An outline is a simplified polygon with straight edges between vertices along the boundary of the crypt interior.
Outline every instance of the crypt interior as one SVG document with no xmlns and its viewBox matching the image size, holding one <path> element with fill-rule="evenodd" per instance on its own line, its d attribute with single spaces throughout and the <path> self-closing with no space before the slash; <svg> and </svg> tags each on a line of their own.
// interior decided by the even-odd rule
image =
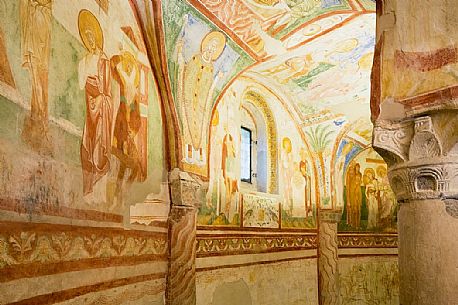
<svg viewBox="0 0 458 305">
<path fill-rule="evenodd" d="M 105 0 L 0 0 L 0 305 L 84 305 L 89 304 L 158 305 L 457 305 L 458 301 L 458 0 Z"/>
</svg>

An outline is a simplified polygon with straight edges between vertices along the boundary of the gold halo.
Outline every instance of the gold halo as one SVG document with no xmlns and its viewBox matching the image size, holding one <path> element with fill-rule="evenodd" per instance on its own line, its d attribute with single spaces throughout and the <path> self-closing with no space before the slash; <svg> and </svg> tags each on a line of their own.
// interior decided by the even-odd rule
<svg viewBox="0 0 458 305">
<path fill-rule="evenodd" d="M 371 173 L 373 177 L 374 179 L 376 175 L 375 176 L 375 172 L 374 169 L 370 168 L 366 168 L 364 171 L 364 175 L 367 176 L 367 174 Z"/>
<path fill-rule="evenodd" d="M 288 137 L 284 137 L 286 138 L 283 138 L 282 142 L 282 146 L 288 154 L 289 153 L 292 151 L 292 145 L 291 141 Z M 285 147 L 286 144 L 289 144 L 288 148 Z"/>
<path fill-rule="evenodd" d="M 377 175 L 382 178 L 386 177 L 387 173 L 387 169 L 383 166 L 381 165 L 376 168 Z"/>
<path fill-rule="evenodd" d="M 220 32 L 216 31 L 212 31 L 206 35 L 202 41 L 201 46 L 201 51 L 202 53 L 208 43 L 214 39 L 216 39 L 218 43 L 217 48 L 215 52 L 212 57 L 212 60 L 215 61 L 222 53 L 224 49 L 226 43 L 226 39 L 225 35 Z"/>
<path fill-rule="evenodd" d="M 124 51 L 123 53 L 122 51 L 121 62 L 122 67 L 125 71 L 125 66 L 130 63 L 133 67 L 135 70 L 135 84 L 138 85 L 140 78 L 140 73 L 138 65 L 136 58 L 132 53 L 128 51 Z"/>
<path fill-rule="evenodd" d="M 91 50 L 87 36 L 87 31 L 91 31 L 94 35 L 96 46 L 101 50 L 103 50 L 103 41 L 104 43 L 103 32 L 99 22 L 97 19 L 89 10 L 84 9 L 79 12 L 78 19 L 78 27 L 80 36 L 83 43 L 87 50 L 91 52 Z"/>
</svg>

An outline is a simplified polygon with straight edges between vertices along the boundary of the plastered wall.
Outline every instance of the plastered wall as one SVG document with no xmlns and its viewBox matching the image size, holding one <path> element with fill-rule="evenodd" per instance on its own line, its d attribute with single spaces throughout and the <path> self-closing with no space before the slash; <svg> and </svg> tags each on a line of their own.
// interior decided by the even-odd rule
<svg viewBox="0 0 458 305">
<path fill-rule="evenodd" d="M 0 304 L 162 304 L 167 266 L 167 232 L 163 209 L 167 197 L 163 197 L 165 176 L 162 114 L 156 84 L 134 8 L 130 1 L 95 1 L 26 0 L 22 1 L 0 1 L 0 190 Z M 140 206 L 150 201 L 150 209 L 143 209 L 131 220 L 131 205 Z"/>
</svg>

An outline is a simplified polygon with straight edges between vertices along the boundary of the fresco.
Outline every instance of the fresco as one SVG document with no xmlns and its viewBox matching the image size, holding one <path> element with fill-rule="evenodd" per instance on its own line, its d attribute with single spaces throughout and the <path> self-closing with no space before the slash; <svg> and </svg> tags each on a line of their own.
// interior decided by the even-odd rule
<svg viewBox="0 0 458 305">
<path fill-rule="evenodd" d="M 277 88 L 291 94 L 291 100 L 297 101 L 295 106 L 304 119 L 321 111 L 329 111 L 347 116 L 347 120 L 367 116 L 366 107 L 356 107 L 356 105 L 369 105 L 370 74 L 375 38 L 375 14 L 365 14 L 355 19 L 347 21 L 343 26 L 283 56 L 279 56 L 252 69 L 255 72 L 267 78 L 276 80 L 285 85 Z M 350 38 L 347 33 L 355 33 Z M 344 107 L 344 105 L 353 105 L 353 107 Z M 330 81 L 334 86 L 328 86 Z"/>
<path fill-rule="evenodd" d="M 380 32 L 377 37 L 377 60 L 374 66 L 373 84 L 372 115 L 374 121 L 380 114 L 380 105 L 387 101 L 393 101 L 399 103 L 400 109 L 394 114 L 389 115 L 389 119 L 404 115 L 403 110 L 415 109 L 421 109 L 433 104 L 444 102 L 448 99 L 457 98 L 458 58 L 458 48 L 454 42 L 458 39 L 457 31 L 450 31 L 451 27 L 445 21 L 432 28 L 428 22 L 424 22 L 425 18 L 436 14 L 440 16 L 447 12 L 452 12 L 455 6 L 446 2 L 445 7 L 435 6 L 432 10 L 422 3 L 404 3 L 399 8 L 397 20 L 402 20 L 402 26 L 393 31 L 389 34 Z M 414 10 L 429 13 L 419 20 L 411 19 L 409 12 Z M 390 24 L 393 21 L 384 21 L 383 26 Z M 423 46 L 425 40 L 429 41 L 427 47 Z M 440 18 L 446 20 L 445 16 Z"/>
<path fill-rule="evenodd" d="M 162 119 L 155 81 L 151 71 L 141 33 L 132 10 L 118 16 L 116 12 L 116 3 L 109 6 L 108 2 L 88 0 L 70 4 L 65 1 L 51 0 L 37 2 L 24 0 L 19 2 L 2 1 L 4 13 L 0 22 L 0 33 L 15 33 L 21 39 L 13 40 L 0 39 L 1 64 L 0 93 L 2 142 L 1 157 L 10 174 L 2 181 L 3 197 L 17 200 L 17 206 L 4 208 L 20 210 L 26 209 L 28 213 L 63 213 L 63 207 L 79 210 L 86 209 L 123 215 L 126 205 L 142 202 L 149 193 L 159 192 L 163 176 L 163 166 Z M 126 193 L 132 191 L 138 195 L 126 197 Z"/>
<path fill-rule="evenodd" d="M 165 24 L 165 32 L 169 71 L 176 109 L 181 123 L 182 145 L 182 160 L 185 170 L 204 176 L 206 175 L 207 165 L 207 129 L 209 125 L 212 107 L 215 100 L 225 85 L 239 71 L 252 62 L 251 58 L 227 37 L 225 33 L 206 20 L 204 16 L 183 1 L 164 1 L 163 5 Z"/>
<path fill-rule="evenodd" d="M 257 0 L 237 0 L 223 1 L 201 0 L 190 0 L 189 2 L 200 9 L 208 17 L 217 20 L 225 31 L 232 34 L 235 39 L 250 55 L 259 60 L 271 55 L 277 55 L 285 53 L 288 48 L 294 47 L 322 33 L 328 29 L 338 25 L 344 20 L 363 8 L 354 5 L 348 0 L 309 0 L 305 1 L 289 0 L 275 0 L 271 1 Z"/>
<path fill-rule="evenodd" d="M 396 259 L 382 258 L 378 259 L 359 259 L 345 260 L 339 265 L 339 269 L 341 285 L 340 291 L 342 302 L 350 305 L 363 304 L 392 305 L 399 304 L 399 271 Z"/>
<path fill-rule="evenodd" d="M 376 0 L 359 0 L 359 2 L 364 8 L 365 9 L 371 11 L 375 11 L 376 9 Z"/>
<path fill-rule="evenodd" d="M 264 195 L 259 196 L 255 194 L 245 193 L 242 198 L 243 202 L 243 227 L 268 228 L 280 228 L 280 218 L 279 214 L 280 212 L 278 199 L 274 197 L 268 198 Z"/>
<path fill-rule="evenodd" d="M 395 230 L 393 201 L 386 179 L 386 167 L 379 156 L 374 157 L 381 167 L 372 167 L 365 161 L 354 161 L 356 154 L 370 147 L 371 138 L 370 107 L 370 76 L 374 52 L 375 34 L 375 1 L 364 1 L 356 5 L 345 1 L 310 1 L 298 3 L 291 1 L 240 1 L 218 2 L 201 0 L 190 2 L 205 15 L 213 20 L 240 45 L 248 44 L 247 54 L 256 53 L 254 57 L 260 61 L 242 73 L 225 93 L 216 108 L 210 125 L 209 184 L 206 207 L 200 209 L 201 224 L 210 225 L 222 214 L 226 219 L 222 224 L 239 226 L 240 212 L 244 190 L 240 180 L 240 135 L 238 130 L 242 123 L 237 111 L 244 102 L 243 88 L 261 86 L 269 88 L 262 93 L 272 113 L 268 120 L 276 125 L 276 147 L 269 146 L 268 151 L 276 151 L 276 163 L 272 181 L 279 181 L 277 186 L 266 190 L 266 194 L 279 194 L 281 204 L 281 228 L 297 227 L 314 228 L 315 207 L 343 209 L 344 216 L 340 229 L 350 231 L 380 231 Z M 269 90 L 277 96 L 276 100 L 267 98 Z M 227 160 L 236 164 L 232 169 L 227 168 Z M 363 13 L 357 16 L 352 14 L 352 8 Z M 223 164 L 221 169 L 215 169 L 213 164 Z M 222 209 L 224 205 L 231 207 L 232 211 Z M 264 61 L 259 59 L 268 55 L 273 55 Z M 298 134 L 292 135 L 290 130 L 298 130 Z M 285 123 L 292 118 L 295 124 Z M 301 25 L 300 29 L 295 27 L 296 22 Z M 275 166 L 268 162 L 267 168 Z M 313 19 L 315 13 L 321 17 Z M 271 47 L 276 51 L 268 53 Z M 322 31 L 330 32 L 321 36 Z"/>
<path fill-rule="evenodd" d="M 198 225 L 220 225 L 258 227 L 269 227 L 281 222 L 282 228 L 313 228 L 316 223 L 316 198 L 314 194 L 316 187 L 316 177 L 310 152 L 304 141 L 306 136 L 300 132 L 300 128 L 291 120 L 291 116 L 275 95 L 262 86 L 254 86 L 252 80 L 240 78 L 231 85 L 218 103 L 211 120 L 209 167 L 209 182 L 205 205 L 200 207 L 198 217 Z M 242 182 L 240 178 L 241 172 L 241 126 L 254 127 L 256 147 L 252 152 L 253 156 L 252 170 L 256 174 L 250 183 Z M 271 217 L 267 224 L 257 223 L 251 218 L 260 207 L 254 209 L 252 202 L 244 199 L 247 194 L 255 194 L 260 201 L 271 202 L 273 198 L 281 204 L 281 214 L 274 211 L 279 208 L 264 210 Z M 242 217 L 244 222 L 239 222 Z"/>
<path fill-rule="evenodd" d="M 344 141 L 341 145 L 341 156 L 345 155 L 345 159 L 341 173 L 342 175 L 338 177 L 338 181 L 337 185 L 344 190 L 343 195 L 340 199 L 339 204 L 343 204 L 343 211 L 341 223 L 339 225 L 339 229 L 345 231 L 372 231 L 395 232 L 396 228 L 398 204 L 394 193 L 390 187 L 387 175 L 387 167 L 383 159 L 371 148 L 363 149 L 350 141 Z"/>
</svg>

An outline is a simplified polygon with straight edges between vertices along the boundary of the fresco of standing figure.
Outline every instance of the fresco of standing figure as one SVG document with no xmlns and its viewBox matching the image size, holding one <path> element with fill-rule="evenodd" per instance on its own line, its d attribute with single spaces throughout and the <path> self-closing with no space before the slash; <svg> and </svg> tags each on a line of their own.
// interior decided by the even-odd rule
<svg viewBox="0 0 458 305">
<path fill-rule="evenodd" d="M 360 171 L 360 163 L 354 163 L 349 166 L 347 173 L 346 179 L 347 215 L 347 224 L 354 228 L 360 228 L 362 197 L 361 185 L 362 179 L 362 175 Z"/>
<path fill-rule="evenodd" d="M 119 168 L 117 178 L 115 196 L 117 200 L 116 204 L 122 201 L 122 190 L 127 170 L 130 170 L 127 180 L 128 186 L 135 181 L 140 181 L 142 177 L 146 177 L 142 171 L 141 160 L 136 137 L 141 127 L 139 86 L 140 82 L 140 73 L 138 64 L 133 54 L 127 51 L 123 51 L 121 55 L 116 55 L 111 58 L 111 65 L 114 77 L 120 85 L 120 102 L 114 126 L 113 136 L 112 151 L 119 161 Z"/>
<path fill-rule="evenodd" d="M 364 183 L 366 190 L 366 203 L 368 211 L 368 218 L 367 229 L 371 230 L 376 228 L 378 220 L 379 214 L 378 188 L 377 180 L 375 177 L 375 171 L 371 168 L 367 168 L 364 172 Z"/>
<path fill-rule="evenodd" d="M 224 211 L 228 221 L 230 222 L 230 213 L 232 209 L 232 202 L 235 198 L 236 203 L 238 201 L 236 196 L 239 190 L 238 178 L 235 171 L 236 165 L 236 154 L 233 137 L 229 134 L 226 134 L 223 139 L 222 152 L 222 159 L 221 166 L 225 189 L 225 204 Z"/>
<path fill-rule="evenodd" d="M 94 187 L 102 177 L 106 175 L 110 168 L 111 144 L 111 135 L 113 115 L 113 103 L 111 95 L 111 75 L 110 62 L 103 50 L 103 33 L 100 24 L 94 15 L 89 10 L 83 10 L 79 12 L 78 22 L 79 32 L 82 41 L 87 50 L 86 56 L 79 62 L 78 73 L 80 89 L 84 89 L 86 97 L 86 115 L 80 151 L 83 174 L 83 191 L 84 195 L 88 195 L 93 192 Z"/>
<path fill-rule="evenodd" d="M 200 46 L 200 51 L 192 56 L 190 60 L 186 61 L 184 54 L 184 42 L 183 38 L 179 38 L 176 46 L 178 58 L 178 90 L 179 110 L 181 117 L 183 129 L 184 152 L 184 161 L 201 165 L 205 164 L 207 142 L 206 138 L 203 134 L 204 126 L 208 126 L 212 104 L 212 99 L 216 84 L 223 75 L 223 72 L 215 73 L 215 62 L 222 54 L 226 45 L 226 36 L 220 32 L 216 31 L 210 31 L 202 40 Z M 188 15 L 185 15 L 183 33 L 186 32 L 186 27 L 188 23 Z"/>
<path fill-rule="evenodd" d="M 52 0 L 43 0 L 39 1 L 31 0 L 21 0 L 20 5 L 21 37 L 22 66 L 29 71 L 32 86 L 31 87 L 30 116 L 25 119 L 23 133 L 24 141 L 37 151 L 49 153 L 50 147 L 50 140 L 48 134 L 48 83 L 49 61 L 51 45 L 52 11 Z"/>
<path fill-rule="evenodd" d="M 293 166 L 292 149 L 292 145 L 291 141 L 288 137 L 284 137 L 282 141 L 281 161 L 281 165 L 283 182 L 283 193 L 284 205 L 288 208 L 291 216 L 293 212 L 293 193 L 292 195 L 293 189 L 292 182 L 294 173 Z"/>
</svg>

